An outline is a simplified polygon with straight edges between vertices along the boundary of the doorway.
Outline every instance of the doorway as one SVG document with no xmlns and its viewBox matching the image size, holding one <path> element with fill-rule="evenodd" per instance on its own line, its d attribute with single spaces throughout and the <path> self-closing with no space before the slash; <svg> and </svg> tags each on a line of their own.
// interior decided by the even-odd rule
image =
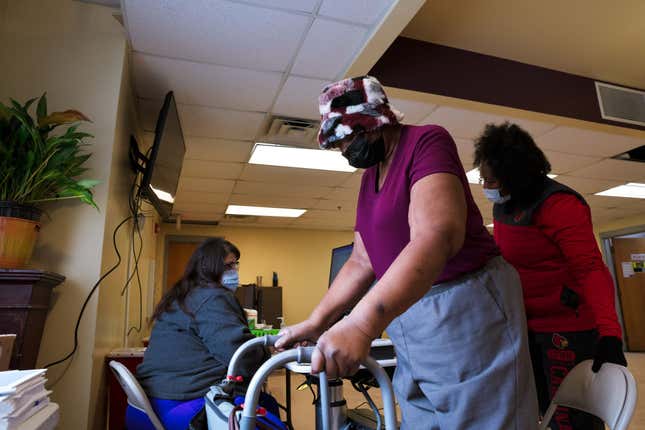
<svg viewBox="0 0 645 430">
<path fill-rule="evenodd" d="M 617 310 L 623 326 L 626 349 L 632 352 L 641 352 L 645 351 L 645 306 L 645 225 L 627 230 L 601 234 L 604 254 L 615 281 L 617 296 Z"/>
<path fill-rule="evenodd" d="M 179 280 L 182 276 L 189 260 L 192 255 L 197 248 L 207 237 L 195 236 L 166 236 L 165 251 L 163 294 Z"/>
</svg>

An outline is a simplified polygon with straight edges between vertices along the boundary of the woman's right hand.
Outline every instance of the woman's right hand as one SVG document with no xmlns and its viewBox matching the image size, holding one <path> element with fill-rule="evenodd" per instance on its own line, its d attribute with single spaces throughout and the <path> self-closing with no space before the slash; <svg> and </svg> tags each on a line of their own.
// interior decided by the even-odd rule
<svg viewBox="0 0 645 430">
<path fill-rule="evenodd" d="M 289 348 L 293 348 L 301 346 L 309 346 L 315 343 L 324 331 L 322 325 L 315 322 L 310 318 L 309 319 L 294 325 L 283 328 L 279 334 L 280 338 L 276 341 L 274 346 L 277 350 L 281 351 Z"/>
</svg>

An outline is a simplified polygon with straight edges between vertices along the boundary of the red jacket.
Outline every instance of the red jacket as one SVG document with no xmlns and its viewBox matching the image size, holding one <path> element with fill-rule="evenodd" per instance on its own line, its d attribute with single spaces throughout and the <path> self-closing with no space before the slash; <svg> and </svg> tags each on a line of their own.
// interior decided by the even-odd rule
<svg viewBox="0 0 645 430">
<path fill-rule="evenodd" d="M 622 336 L 615 309 L 614 288 L 612 277 L 603 261 L 593 233 L 590 210 L 582 198 L 573 191 L 551 180 L 552 191 L 546 193 L 541 201 L 527 212 L 523 211 L 512 219 L 503 216 L 501 207 L 495 207 L 494 236 L 503 256 L 519 273 L 522 282 L 529 329 L 536 332 L 581 331 L 596 328 L 601 336 Z M 560 298 L 564 286 L 576 292 L 581 300 L 576 310 L 562 303 Z M 522 215 L 528 215 L 528 222 L 517 222 Z"/>
</svg>

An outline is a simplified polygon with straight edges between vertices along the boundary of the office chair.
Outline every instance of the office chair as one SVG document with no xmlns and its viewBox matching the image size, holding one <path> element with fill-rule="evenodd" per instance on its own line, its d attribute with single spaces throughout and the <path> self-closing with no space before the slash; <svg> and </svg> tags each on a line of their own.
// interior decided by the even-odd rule
<svg viewBox="0 0 645 430">
<path fill-rule="evenodd" d="M 585 360 L 574 367 L 566 376 L 559 387 L 551 403 L 539 428 L 541 430 L 546 430 L 558 406 L 571 407 L 595 415 L 601 419 L 613 430 L 626 430 L 631 419 L 636 405 L 637 397 L 637 389 L 635 379 L 627 368 L 616 364 L 604 363 L 597 374 L 592 371 L 592 360 Z"/>
<path fill-rule="evenodd" d="M 116 361 L 112 360 L 109 365 L 116 378 L 127 396 L 128 404 L 138 409 L 147 415 L 156 430 L 165 430 L 160 420 L 152 408 L 150 403 L 146 394 L 132 373 L 122 364 Z"/>
</svg>

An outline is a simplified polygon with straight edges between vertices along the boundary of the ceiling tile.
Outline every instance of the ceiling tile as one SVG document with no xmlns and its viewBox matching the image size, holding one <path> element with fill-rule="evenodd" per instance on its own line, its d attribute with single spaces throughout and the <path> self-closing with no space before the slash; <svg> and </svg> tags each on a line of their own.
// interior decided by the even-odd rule
<svg viewBox="0 0 645 430">
<path fill-rule="evenodd" d="M 332 190 L 325 198 L 331 200 L 351 201 L 357 199 L 359 191 L 354 189 L 348 188 L 341 188 L 339 187 Z"/>
<path fill-rule="evenodd" d="M 582 194 L 592 194 L 623 184 L 623 181 L 617 181 L 593 179 L 561 175 L 556 178 L 556 181 L 568 186 Z"/>
<path fill-rule="evenodd" d="M 593 195 L 589 195 L 584 197 L 585 199 L 591 207 L 614 208 L 642 209 L 645 212 L 645 199 L 625 198 Z"/>
<path fill-rule="evenodd" d="M 553 124 L 537 121 L 508 117 L 475 111 L 461 109 L 445 106 L 440 106 L 422 122 L 424 123 L 441 125 L 446 128 L 454 138 L 469 139 L 474 139 L 480 136 L 483 132 L 486 125 L 490 123 L 501 124 L 507 121 L 514 123 L 523 128 L 534 137 L 539 136 L 554 128 Z"/>
<path fill-rule="evenodd" d="M 247 3 L 251 3 L 256 4 L 267 7 L 273 7 L 281 9 L 286 9 L 309 13 L 313 12 L 319 0 L 246 0 Z"/>
<path fill-rule="evenodd" d="M 223 213 L 226 208 L 226 203 L 203 203 L 188 202 L 184 203 L 178 203 L 173 206 L 173 213 L 180 213 L 185 212 L 192 213 L 206 213 L 204 214 L 213 213 Z"/>
<path fill-rule="evenodd" d="M 304 209 L 310 209 L 317 203 L 317 199 L 294 195 L 284 196 L 278 196 L 262 194 L 232 194 L 230 197 L 229 204 L 238 205 L 285 208 Z"/>
<path fill-rule="evenodd" d="M 240 180 L 236 182 L 233 192 L 236 194 L 241 194 L 275 196 L 290 198 L 300 197 L 301 198 L 325 198 L 334 188 L 314 185 L 307 185 L 295 183 L 288 184 L 280 183 L 252 182 Z"/>
<path fill-rule="evenodd" d="M 598 224 L 598 222 L 612 221 L 631 216 L 641 213 L 638 209 L 626 208 L 621 208 L 619 207 L 610 209 L 597 207 L 591 207 L 592 217 L 592 224 Z"/>
<path fill-rule="evenodd" d="M 172 90 L 178 103 L 189 104 L 254 111 L 267 111 L 278 91 L 282 78 L 282 72 L 265 72 L 164 58 L 134 52 L 133 59 L 136 93 L 142 98 L 162 100 L 167 92 Z"/>
<path fill-rule="evenodd" d="M 313 24 L 297 56 L 292 69 L 292 73 L 309 77 L 332 80 L 340 79 L 364 43 L 368 32 L 366 28 L 360 27 L 323 19 L 316 19 Z"/>
<path fill-rule="evenodd" d="M 421 121 L 429 115 L 438 105 L 415 101 L 397 98 L 389 98 L 390 105 L 404 114 L 403 123 L 410 124 L 421 124 Z"/>
<path fill-rule="evenodd" d="M 356 212 L 357 206 L 357 201 L 358 193 L 356 193 L 356 198 L 352 200 L 323 199 L 319 199 L 314 207 L 315 209 L 333 211 Z"/>
<path fill-rule="evenodd" d="M 345 222 L 354 222 L 355 218 L 355 212 L 351 211 L 325 210 L 319 209 L 310 209 L 299 218 L 310 220 L 316 219 L 323 220 L 341 220 Z"/>
<path fill-rule="evenodd" d="M 305 118 L 315 120 L 320 120 L 320 115 L 318 109 L 318 97 L 321 91 L 329 81 L 291 76 L 289 76 L 280 92 L 280 93 L 272 110 L 274 114 L 297 118 Z"/>
<path fill-rule="evenodd" d="M 206 137 L 241 140 L 253 140 L 264 121 L 265 115 L 260 113 L 227 110 L 186 105 L 179 105 L 179 111 L 185 136 Z"/>
<path fill-rule="evenodd" d="M 184 192 L 195 192 L 218 193 L 230 194 L 232 191 L 235 184 L 235 180 L 189 177 L 183 172 L 179 182 L 177 195 L 180 195 Z"/>
<path fill-rule="evenodd" d="M 344 182 L 340 185 L 341 187 L 346 188 L 350 188 L 356 190 L 357 192 L 360 190 L 361 182 L 362 182 L 363 170 L 359 170 L 353 174 Z"/>
<path fill-rule="evenodd" d="M 309 16 L 264 8 L 221 0 L 191 0 L 189 7 L 185 2 L 173 2 L 153 0 L 123 0 L 123 6 L 127 27 L 134 50 L 161 56 L 269 71 L 285 71 L 296 52 L 299 43 L 311 20 Z"/>
<path fill-rule="evenodd" d="M 350 21 L 365 25 L 375 25 L 385 14 L 394 0 L 354 0 L 350 1 L 344 0 L 324 0 L 319 10 L 319 15 Z"/>
<path fill-rule="evenodd" d="M 242 171 L 243 167 L 243 163 L 227 163 L 221 162 L 186 159 L 184 162 L 182 169 L 182 175 L 189 177 L 228 179 L 237 179 Z"/>
<path fill-rule="evenodd" d="M 248 162 L 254 143 L 251 141 L 233 140 L 215 139 L 205 138 L 189 137 L 185 139 L 186 143 L 186 153 L 185 157 L 188 159 L 211 160 L 234 162 Z"/>
<path fill-rule="evenodd" d="M 600 157 L 611 157 L 645 144 L 645 139 L 640 139 L 633 137 L 581 129 L 570 127 L 558 127 L 535 140 L 541 148 L 548 149 L 575 154 Z"/>
<path fill-rule="evenodd" d="M 546 150 L 544 152 L 548 159 L 552 167 L 552 172 L 559 175 L 591 165 L 601 160 L 601 158 L 578 155 L 574 155 L 566 153 Z"/>
<path fill-rule="evenodd" d="M 332 172 L 316 170 L 293 168 L 258 165 L 249 165 L 245 166 L 240 179 L 246 181 L 252 181 L 268 183 L 291 184 L 312 185 L 333 187 L 341 184 L 348 179 L 351 174 L 342 172 Z"/>
<path fill-rule="evenodd" d="M 230 197 L 230 193 L 205 192 L 191 191 L 183 191 L 177 193 L 175 200 L 175 205 L 182 205 L 198 203 L 211 204 L 226 204 Z"/>
<path fill-rule="evenodd" d="M 274 217 L 258 217 L 257 224 L 261 226 L 268 226 L 285 227 L 290 225 L 294 222 L 294 218 Z"/>
<path fill-rule="evenodd" d="M 606 159 L 584 168 L 569 172 L 569 176 L 583 177 L 595 179 L 603 179 L 634 182 L 645 182 L 645 168 L 643 164 L 638 162 L 610 159 Z"/>
<path fill-rule="evenodd" d="M 464 139 L 454 139 L 461 162 L 465 166 L 465 170 L 467 171 L 472 169 L 472 165 L 474 158 L 474 145 L 473 141 Z"/>
<path fill-rule="evenodd" d="M 263 123 L 265 115 L 261 113 L 238 111 L 179 104 L 178 111 L 183 132 L 185 138 L 189 136 L 202 137 L 208 137 L 241 140 L 253 140 L 258 131 Z M 138 105 L 141 122 L 145 131 L 153 132 L 161 105 L 160 101 L 138 99 Z"/>
</svg>

